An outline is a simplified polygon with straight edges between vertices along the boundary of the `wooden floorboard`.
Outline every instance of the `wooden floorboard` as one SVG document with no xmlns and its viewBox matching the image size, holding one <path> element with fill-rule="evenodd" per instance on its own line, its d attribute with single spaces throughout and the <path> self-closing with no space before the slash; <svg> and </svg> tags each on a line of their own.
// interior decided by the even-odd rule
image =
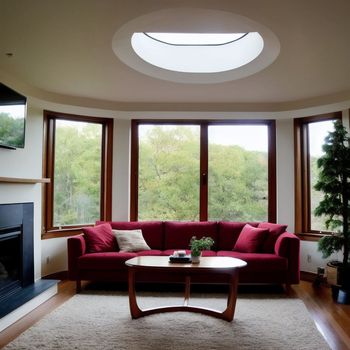
<svg viewBox="0 0 350 350">
<path fill-rule="evenodd" d="M 350 305 L 341 305 L 333 302 L 331 296 L 331 289 L 325 286 L 315 287 L 311 282 L 301 281 L 301 283 L 292 287 L 288 292 L 290 296 L 300 298 L 305 304 L 319 331 L 325 338 L 332 349 L 337 350 L 350 350 Z M 53 297 L 0 333 L 0 349 L 17 337 L 23 332 L 60 305 L 75 295 L 75 283 L 70 281 L 61 281 L 58 286 L 58 293 Z"/>
<path fill-rule="evenodd" d="M 292 288 L 296 296 L 302 300 L 306 306 L 318 329 L 325 338 L 332 349 L 337 350 L 350 350 L 350 305 L 343 305 L 333 302 L 331 295 L 331 288 L 324 286 L 315 287 L 311 282 L 300 281 L 302 282 L 298 285 L 292 287 Z"/>
</svg>

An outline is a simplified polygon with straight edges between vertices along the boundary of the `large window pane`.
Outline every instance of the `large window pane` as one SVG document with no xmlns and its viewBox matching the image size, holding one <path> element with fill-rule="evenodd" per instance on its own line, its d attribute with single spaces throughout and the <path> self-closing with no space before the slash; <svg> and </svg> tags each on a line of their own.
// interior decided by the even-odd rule
<svg viewBox="0 0 350 350">
<path fill-rule="evenodd" d="M 177 125 L 139 125 L 139 172 L 138 205 L 138 220 L 199 220 L 199 162 L 200 156 L 199 133 L 199 126 Z"/>
<path fill-rule="evenodd" d="M 260 221 L 268 221 L 268 127 L 265 125 L 217 125 L 208 127 L 208 154 L 209 158 L 208 179 L 208 220 Z"/>
<path fill-rule="evenodd" d="M 309 138 L 310 172 L 310 201 L 311 211 L 310 215 L 311 223 L 311 229 L 318 231 L 326 231 L 327 229 L 324 224 L 325 220 L 325 216 L 317 217 L 313 214 L 315 209 L 323 198 L 323 193 L 314 189 L 314 185 L 315 185 L 318 179 L 319 170 L 317 167 L 317 161 L 324 153 L 322 147 L 325 138 L 329 132 L 334 130 L 333 120 L 326 120 L 328 121 L 314 122 L 308 124 Z"/>
<path fill-rule="evenodd" d="M 93 123 L 63 120 L 56 120 L 56 128 L 54 174 L 54 198 L 53 225 L 57 227 L 68 225 L 75 225 L 93 223 L 100 218 L 101 178 L 101 155 L 102 125 Z"/>
</svg>

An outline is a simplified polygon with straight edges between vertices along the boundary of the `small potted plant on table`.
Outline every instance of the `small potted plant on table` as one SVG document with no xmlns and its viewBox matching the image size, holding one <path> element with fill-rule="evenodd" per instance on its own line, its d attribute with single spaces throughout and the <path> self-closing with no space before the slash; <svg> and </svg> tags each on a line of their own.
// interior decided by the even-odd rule
<svg viewBox="0 0 350 350">
<path fill-rule="evenodd" d="M 214 244 L 214 240 L 210 237 L 203 237 L 199 239 L 196 238 L 196 236 L 193 236 L 190 241 L 191 255 L 192 264 L 193 263 L 199 263 L 202 250 L 206 250 L 210 249 L 213 245 Z"/>
<path fill-rule="evenodd" d="M 333 265 L 337 267 L 336 276 L 340 277 L 334 286 L 332 286 L 334 299 L 339 302 L 349 304 L 350 302 L 350 265 L 349 260 L 350 238 L 350 207 L 349 203 L 350 197 L 350 139 L 346 130 L 339 120 L 334 123 L 335 131 L 329 133 L 325 140 L 323 147 L 324 155 L 318 159 L 317 165 L 320 170 L 318 180 L 314 187 L 315 189 L 324 193 L 324 197 L 315 210 L 315 216 L 325 215 L 326 219 L 325 223 L 327 228 L 330 228 L 334 232 L 330 235 L 326 235 L 321 238 L 318 243 L 318 249 L 323 253 L 323 257 L 327 258 L 333 253 L 343 250 L 343 260 L 338 262 L 331 262 L 326 265 Z"/>
</svg>

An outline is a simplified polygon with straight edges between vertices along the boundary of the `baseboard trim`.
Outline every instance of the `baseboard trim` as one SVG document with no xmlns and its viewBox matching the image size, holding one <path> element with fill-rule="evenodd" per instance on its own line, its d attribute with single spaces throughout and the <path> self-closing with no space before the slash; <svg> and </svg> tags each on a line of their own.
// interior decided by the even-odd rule
<svg viewBox="0 0 350 350">
<path fill-rule="evenodd" d="M 300 271 L 300 279 L 304 281 L 313 282 L 314 282 L 317 276 L 317 274 L 315 273 L 304 271 Z"/>
<path fill-rule="evenodd" d="M 49 279 L 64 280 L 68 280 L 68 271 L 60 271 L 58 272 L 44 276 L 43 275 L 42 279 Z"/>
</svg>

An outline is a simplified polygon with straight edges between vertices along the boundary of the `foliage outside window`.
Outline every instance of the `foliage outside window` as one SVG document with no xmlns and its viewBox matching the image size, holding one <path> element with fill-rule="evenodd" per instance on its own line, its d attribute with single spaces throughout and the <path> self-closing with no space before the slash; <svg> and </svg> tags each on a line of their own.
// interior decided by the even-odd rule
<svg viewBox="0 0 350 350">
<path fill-rule="evenodd" d="M 71 116 L 50 112 L 45 112 L 45 119 L 47 134 L 46 146 L 47 152 L 46 176 L 50 178 L 51 182 L 46 192 L 46 201 L 47 208 L 45 214 L 46 231 L 54 231 L 75 228 L 83 225 L 94 224 L 96 220 L 107 219 L 110 215 L 110 196 L 106 195 L 107 186 L 110 186 L 110 165 L 105 166 L 111 162 L 110 150 L 106 152 L 106 146 L 111 148 L 111 140 L 107 141 L 111 136 L 112 122 L 107 119 Z"/>
<path fill-rule="evenodd" d="M 327 231 L 325 223 L 325 216 L 315 216 L 315 209 L 319 204 L 322 199 L 323 195 L 320 191 L 316 191 L 314 187 L 317 182 L 319 175 L 320 170 L 317 166 L 317 161 L 324 153 L 322 146 L 326 137 L 330 131 L 334 131 L 333 120 L 328 120 L 324 121 L 314 122 L 308 124 L 309 140 L 309 150 L 310 172 L 309 176 L 310 178 L 310 227 L 312 231 Z"/>
<path fill-rule="evenodd" d="M 23 148 L 24 146 L 24 126 L 25 122 L 24 120 L 26 105 L 24 104 L 18 104 L 14 105 L 0 105 L 0 145 L 6 145 L 14 147 Z"/>
<path fill-rule="evenodd" d="M 133 121 L 132 151 L 131 204 L 131 220 L 225 220 L 248 221 L 275 220 L 274 142 L 272 142 L 274 131 L 274 123 L 261 121 L 250 124 L 238 121 L 222 124 L 213 122 L 191 121 L 185 122 Z M 262 142 L 255 142 L 257 138 Z"/>
<path fill-rule="evenodd" d="M 102 125 L 86 122 L 62 120 L 56 120 L 55 156 L 54 169 L 54 190 L 53 225 L 57 227 L 72 225 L 93 223 L 100 218 L 101 180 L 102 131 Z"/>
<path fill-rule="evenodd" d="M 178 125 L 174 126 L 170 125 L 159 125 L 155 126 L 145 125 L 139 125 L 139 211 L 138 220 L 153 220 L 157 219 L 168 220 L 199 220 L 199 185 L 198 181 L 200 152 L 199 147 L 199 126 Z"/>
<path fill-rule="evenodd" d="M 317 166 L 317 161 L 323 154 L 322 146 L 329 131 L 334 131 L 333 121 L 337 120 L 341 120 L 341 112 L 337 112 L 327 114 L 309 117 L 295 119 L 295 170 L 295 230 L 297 233 L 316 236 L 328 232 L 324 223 L 326 219 L 322 216 L 316 216 L 314 212 L 319 203 L 322 199 L 322 194 L 314 189 L 316 183 L 319 176 L 319 170 Z"/>
<path fill-rule="evenodd" d="M 208 151 L 209 159 L 208 163 L 209 167 L 208 176 L 208 216 L 209 220 L 264 221 L 268 221 L 268 130 L 266 125 L 214 125 L 209 127 L 208 132 Z"/>
</svg>

